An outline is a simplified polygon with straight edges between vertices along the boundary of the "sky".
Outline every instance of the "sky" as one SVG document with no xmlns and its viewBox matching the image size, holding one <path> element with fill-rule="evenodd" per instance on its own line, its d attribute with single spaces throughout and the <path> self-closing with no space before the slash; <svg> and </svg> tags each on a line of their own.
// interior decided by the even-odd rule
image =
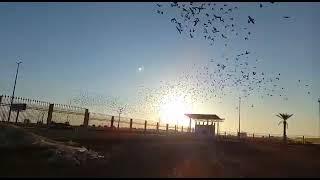
<svg viewBox="0 0 320 180">
<path fill-rule="evenodd" d="M 320 71 L 316 69 L 320 66 L 319 53 L 320 39 L 317 33 L 320 29 L 318 21 L 320 17 L 320 3 L 281 3 L 271 8 L 258 9 L 256 3 L 238 3 L 241 8 L 238 13 L 240 17 L 254 16 L 257 22 L 251 28 L 253 39 L 245 43 L 235 40 L 231 47 L 226 48 L 221 45 L 209 46 L 207 42 L 199 38 L 191 39 L 177 33 L 175 26 L 170 23 L 171 15 L 160 15 L 156 13 L 155 3 L 123 3 L 0 3 L 0 94 L 11 95 L 16 67 L 16 61 L 20 58 L 23 62 L 20 67 L 16 91 L 16 96 L 24 97 L 65 104 L 75 96 L 84 91 L 105 96 L 116 96 L 131 100 L 135 98 L 139 86 L 143 86 L 153 88 L 158 86 L 160 81 L 168 81 L 176 77 L 193 64 L 206 64 L 210 58 L 220 58 L 224 55 L 238 50 L 249 48 L 254 55 L 262 60 L 260 67 L 264 72 L 276 73 L 281 72 L 281 84 L 287 88 L 288 101 L 284 101 L 278 98 L 266 98 L 262 100 L 252 96 L 242 102 L 241 113 L 241 130 L 248 132 L 282 134 L 282 127 L 278 126 L 279 119 L 274 115 L 281 112 L 286 112 L 295 114 L 289 121 L 288 135 L 318 135 L 319 130 L 318 107 L 317 99 L 320 95 Z M 238 124 L 238 97 L 233 94 L 224 98 L 222 103 L 217 103 L 210 101 L 203 103 L 195 103 L 190 111 L 194 113 L 213 113 L 225 118 L 225 122 L 220 125 L 220 131 L 236 132 Z M 311 85 L 310 95 L 303 89 L 296 87 L 297 79 L 302 79 Z M 293 17 L 288 20 L 282 19 L 285 15 Z M 254 108 L 249 107 L 254 103 Z"/>
</svg>

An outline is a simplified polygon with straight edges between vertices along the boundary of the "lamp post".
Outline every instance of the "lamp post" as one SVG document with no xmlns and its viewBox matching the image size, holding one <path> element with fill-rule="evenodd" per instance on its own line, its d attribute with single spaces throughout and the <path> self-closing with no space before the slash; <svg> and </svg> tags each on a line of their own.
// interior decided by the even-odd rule
<svg viewBox="0 0 320 180">
<path fill-rule="evenodd" d="M 9 123 L 11 115 L 12 108 L 11 110 L 14 98 L 15 91 L 17 78 L 19 70 L 19 65 L 23 62 L 19 61 L 21 62 L 16 62 L 18 66 L 17 67 L 15 78 L 14 87 L 13 86 L 13 91 L 11 99 L 9 113 L 8 120 L 7 120 Z"/>
<path fill-rule="evenodd" d="M 319 138 L 320 136 L 320 98 L 318 98 L 319 108 Z"/>
<path fill-rule="evenodd" d="M 241 97 L 239 97 L 239 130 L 238 135 L 240 139 L 240 131 L 241 133 L 240 128 L 240 109 L 241 101 Z"/>
<path fill-rule="evenodd" d="M 67 116 L 66 122 L 69 122 L 69 113 Z M 71 106 L 71 102 L 72 104 L 71 100 L 69 100 L 68 105 Z"/>
<path fill-rule="evenodd" d="M 117 129 L 119 129 L 120 117 L 120 116 L 122 113 L 124 109 L 122 106 L 120 109 L 119 107 L 118 114 L 119 112 L 119 117 L 117 127 Z"/>
</svg>

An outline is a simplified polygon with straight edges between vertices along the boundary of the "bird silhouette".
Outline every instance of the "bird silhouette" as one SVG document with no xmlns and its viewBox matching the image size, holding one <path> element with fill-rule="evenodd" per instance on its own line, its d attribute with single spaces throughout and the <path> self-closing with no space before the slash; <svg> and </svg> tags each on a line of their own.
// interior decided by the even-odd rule
<svg viewBox="0 0 320 180">
<path fill-rule="evenodd" d="M 250 23 L 255 24 L 255 20 L 250 16 L 248 16 L 248 23 Z"/>
<path fill-rule="evenodd" d="M 197 17 L 194 22 L 193 20 L 194 24 L 195 27 L 199 21 L 199 19 Z"/>
<path fill-rule="evenodd" d="M 181 33 L 182 29 L 181 29 L 176 26 L 176 28 L 181 35 Z"/>
<path fill-rule="evenodd" d="M 176 18 L 172 18 L 171 21 L 173 23 L 177 23 L 177 22 Z"/>
</svg>

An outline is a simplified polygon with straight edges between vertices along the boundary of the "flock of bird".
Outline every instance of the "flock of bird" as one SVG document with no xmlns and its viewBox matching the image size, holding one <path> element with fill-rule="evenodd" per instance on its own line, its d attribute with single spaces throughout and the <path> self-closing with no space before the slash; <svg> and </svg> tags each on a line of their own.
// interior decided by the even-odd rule
<svg viewBox="0 0 320 180">
<path fill-rule="evenodd" d="M 237 16 L 233 15 L 235 11 L 238 11 L 239 7 L 237 6 L 233 6 L 232 3 L 196 3 L 192 2 L 188 3 L 186 2 L 182 3 L 174 2 L 172 3 L 166 3 L 166 7 L 164 4 L 156 4 L 157 8 L 157 13 L 163 15 L 165 10 L 169 8 L 174 8 L 174 12 L 179 12 L 179 16 L 172 17 L 170 21 L 175 24 L 175 27 L 178 33 L 180 34 L 184 33 L 191 38 L 194 38 L 196 33 L 200 32 L 201 36 L 206 40 L 212 45 L 219 39 L 227 40 L 233 36 L 239 36 L 243 35 L 243 40 L 248 40 L 252 32 L 248 31 L 248 27 L 239 27 L 239 24 L 243 26 L 243 22 L 238 24 L 237 20 Z M 248 16 L 247 24 L 255 24 L 256 20 L 252 16 Z M 259 8 L 266 7 L 261 2 Z M 291 17 L 288 16 L 283 16 L 287 19 Z M 244 30 L 247 32 L 242 32 Z M 227 46 L 227 43 L 224 44 Z"/>
<path fill-rule="evenodd" d="M 194 65 L 191 69 L 197 69 L 194 74 L 190 74 L 190 70 L 188 70 L 179 78 L 171 83 L 167 82 L 156 90 L 145 89 L 140 94 L 146 96 L 145 102 L 152 104 L 161 104 L 161 97 L 166 94 L 182 92 L 184 97 L 189 96 L 198 101 L 203 102 L 211 99 L 218 98 L 220 104 L 223 97 L 238 91 L 242 92 L 240 96 L 245 98 L 256 93 L 260 98 L 269 97 L 280 97 L 284 100 L 288 100 L 287 93 L 287 89 L 280 85 L 281 73 L 271 73 L 259 71 L 258 66 L 258 59 L 250 57 L 250 51 L 246 50 L 239 54 L 230 55 L 222 60 L 218 59 L 210 59 L 207 65 Z M 210 45 L 213 46 L 215 42 L 219 42 L 219 40 L 225 40 L 224 45 L 227 46 L 235 36 L 242 36 L 241 39 L 248 41 L 251 34 L 250 25 L 255 25 L 257 21 L 254 17 L 249 15 L 247 18 L 247 22 L 243 23 L 237 21 L 237 16 L 233 16 L 233 12 L 239 10 L 239 6 L 235 6 L 231 3 L 216 3 L 172 2 L 174 3 L 156 4 L 158 14 L 164 15 L 167 8 L 173 8 L 175 12 L 179 12 L 174 16 L 169 18 L 170 22 L 174 24 L 178 34 L 186 33 L 186 37 L 195 38 L 195 34 L 197 33 L 206 40 L 208 40 Z M 258 8 L 262 8 L 267 7 L 269 3 L 263 3 L 259 3 Z M 289 16 L 283 16 L 284 19 L 289 19 Z M 300 88 L 303 82 L 299 80 Z M 306 88 L 310 86 L 304 83 Z M 244 28 L 239 26 L 244 24 Z M 312 93 L 308 90 L 308 94 Z M 270 2 L 272 4 L 276 3 Z"/>
<path fill-rule="evenodd" d="M 86 91 L 82 91 L 77 95 L 73 97 L 72 96 L 71 102 L 82 107 L 89 108 L 91 112 L 103 112 L 109 114 L 118 115 L 119 113 L 122 114 L 131 114 L 135 115 L 139 113 L 138 111 L 139 111 L 140 106 L 136 106 L 139 104 L 131 104 L 122 98 L 118 97 L 108 96 L 91 92 Z"/>
<path fill-rule="evenodd" d="M 135 104 L 128 105 L 127 112 L 144 114 L 146 112 L 158 113 L 162 104 L 164 103 L 164 97 L 172 95 L 177 97 L 182 97 L 184 101 L 192 104 L 196 102 L 202 102 L 215 101 L 221 104 L 224 97 L 228 96 L 232 93 L 245 99 L 252 95 L 256 95 L 260 98 L 275 97 L 288 101 L 288 89 L 281 85 L 281 73 L 270 73 L 259 70 L 259 59 L 252 57 L 252 52 L 244 49 L 242 53 L 232 52 L 222 58 L 211 59 L 205 64 L 192 64 L 188 69 L 175 79 L 170 81 L 161 81 L 159 88 L 149 88 L 141 85 L 137 95 L 139 100 Z M 255 25 L 259 20 L 249 14 L 246 22 L 240 22 L 238 15 L 233 14 L 241 8 L 232 3 L 212 2 L 205 3 L 185 2 L 162 3 L 156 3 L 156 12 L 161 15 L 166 15 L 165 11 L 171 8 L 178 13 L 169 18 L 171 23 L 174 24 L 176 30 L 179 35 L 184 34 L 189 38 L 194 38 L 198 35 L 205 40 L 213 47 L 216 43 L 222 43 L 226 48 L 236 37 L 246 41 L 250 40 L 251 32 L 250 27 Z M 77 98 L 77 103 L 88 104 L 100 104 L 111 107 L 120 107 L 118 101 L 112 101 L 108 98 L 97 97 L 93 100 L 83 95 Z M 276 4 L 273 2 L 258 3 L 258 8 L 263 8 Z M 310 85 L 301 80 L 297 81 L 299 87 L 309 88 Z M 288 16 L 281 17 L 287 19 L 292 18 Z M 252 103 L 249 107 L 255 107 Z M 307 95 L 311 94 L 309 89 Z"/>
</svg>

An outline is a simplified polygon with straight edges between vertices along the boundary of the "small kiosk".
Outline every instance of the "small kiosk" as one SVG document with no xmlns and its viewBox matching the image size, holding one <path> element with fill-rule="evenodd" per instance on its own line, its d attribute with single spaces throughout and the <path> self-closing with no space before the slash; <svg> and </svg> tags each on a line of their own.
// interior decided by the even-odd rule
<svg viewBox="0 0 320 180">
<path fill-rule="evenodd" d="M 216 128 L 217 130 L 217 133 L 219 133 L 219 122 L 223 122 L 225 120 L 223 119 L 222 119 L 218 116 L 214 114 L 185 114 L 190 119 L 189 126 L 190 128 L 191 126 L 191 121 L 194 120 L 195 122 L 195 127 L 194 132 L 196 135 L 203 136 L 215 136 L 216 132 Z M 216 127 L 217 124 L 217 128 Z"/>
</svg>

